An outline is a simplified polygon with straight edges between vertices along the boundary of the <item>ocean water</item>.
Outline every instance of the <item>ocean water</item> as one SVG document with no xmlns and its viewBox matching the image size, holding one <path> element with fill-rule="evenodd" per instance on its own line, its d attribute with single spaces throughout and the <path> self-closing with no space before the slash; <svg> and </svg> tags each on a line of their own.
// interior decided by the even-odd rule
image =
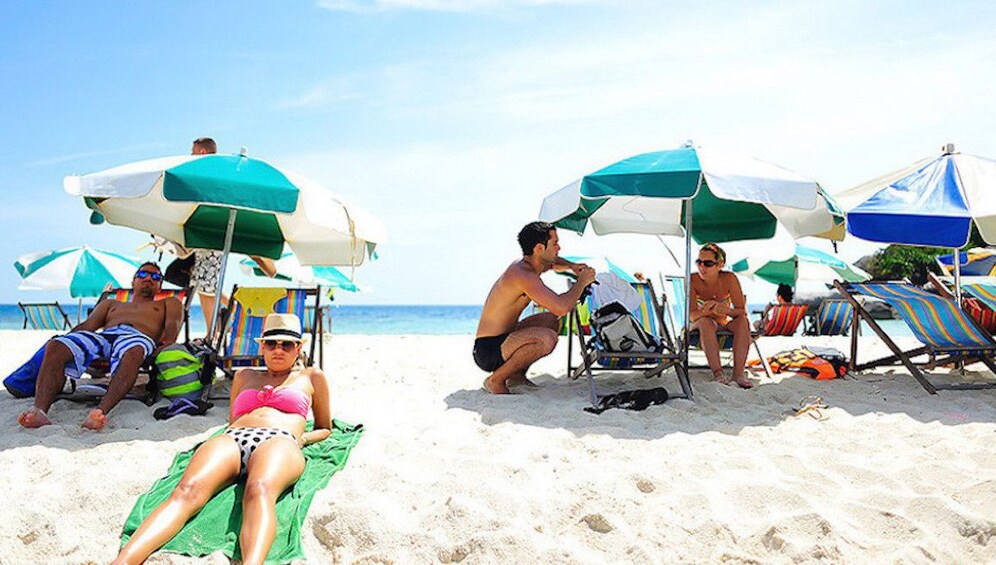
<svg viewBox="0 0 996 565">
<path fill-rule="evenodd" d="M 476 329 L 482 306 L 376 306 L 338 305 L 332 304 L 330 311 L 332 333 L 338 334 L 385 335 L 417 334 L 422 335 L 473 335 Z M 22 329 L 23 316 L 17 304 L 0 304 L 0 330 Z M 205 331 L 205 323 L 200 307 L 195 304 L 191 308 L 191 334 L 202 335 Z M 72 322 L 76 323 L 77 305 L 63 305 Z M 85 316 L 88 305 L 84 303 L 83 310 Z"/>
</svg>

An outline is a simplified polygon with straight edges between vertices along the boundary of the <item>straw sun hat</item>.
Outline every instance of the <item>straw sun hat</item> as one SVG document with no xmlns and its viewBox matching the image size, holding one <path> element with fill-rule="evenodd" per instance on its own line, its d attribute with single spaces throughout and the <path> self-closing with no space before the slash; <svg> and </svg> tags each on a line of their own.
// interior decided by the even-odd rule
<svg viewBox="0 0 996 565">
<path fill-rule="evenodd" d="M 268 340 L 273 340 L 292 341 L 300 343 L 305 342 L 309 336 L 307 335 L 302 335 L 300 318 L 293 314 L 273 314 L 269 314 L 265 319 L 261 337 L 254 339 L 258 343 Z"/>
</svg>

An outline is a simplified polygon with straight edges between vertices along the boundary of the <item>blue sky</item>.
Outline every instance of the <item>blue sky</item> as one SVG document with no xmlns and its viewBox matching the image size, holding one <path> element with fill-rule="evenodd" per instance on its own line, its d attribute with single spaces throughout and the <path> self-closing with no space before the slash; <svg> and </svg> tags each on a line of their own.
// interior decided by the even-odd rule
<svg viewBox="0 0 996 565">
<path fill-rule="evenodd" d="M 342 297 L 343 303 L 480 304 L 497 274 L 519 254 L 514 238 L 521 225 L 536 218 L 542 198 L 577 177 L 635 153 L 675 147 L 686 140 L 758 156 L 816 179 L 834 193 L 938 151 L 948 141 L 968 153 L 996 158 L 996 35 L 996 8 L 989 2 L 912 3 L 906 2 L 600 2 L 541 0 L 327 0 L 320 2 L 144 2 L 10 1 L 0 4 L 0 178 L 6 203 L 0 210 L 5 240 L 0 256 L 0 303 L 47 298 L 47 293 L 18 291 L 13 263 L 21 254 L 85 243 L 147 259 L 144 234 L 109 226 L 89 226 L 83 204 L 62 191 L 62 178 L 135 160 L 190 151 L 190 140 L 204 135 L 217 138 L 221 153 L 248 147 L 250 154 L 309 176 L 383 219 L 390 236 L 378 259 L 357 271 L 357 281 L 371 291 Z M 650 273 L 677 268 L 653 238 L 564 236 L 565 254 L 608 254 L 626 268 Z M 851 239 L 841 245 L 841 256 L 852 261 L 876 247 Z M 757 243 L 730 246 L 731 258 L 757 248 Z M 749 285 L 758 301 L 766 300 L 771 287 Z"/>
</svg>

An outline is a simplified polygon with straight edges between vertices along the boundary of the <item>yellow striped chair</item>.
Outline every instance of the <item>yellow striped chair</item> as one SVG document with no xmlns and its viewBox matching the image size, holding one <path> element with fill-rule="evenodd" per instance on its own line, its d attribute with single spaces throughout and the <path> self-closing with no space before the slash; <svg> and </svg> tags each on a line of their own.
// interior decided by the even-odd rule
<svg viewBox="0 0 996 565">
<path fill-rule="evenodd" d="M 72 326 L 68 315 L 57 301 L 50 303 L 17 303 L 24 316 L 23 329 L 50 330 L 62 331 Z"/>
</svg>

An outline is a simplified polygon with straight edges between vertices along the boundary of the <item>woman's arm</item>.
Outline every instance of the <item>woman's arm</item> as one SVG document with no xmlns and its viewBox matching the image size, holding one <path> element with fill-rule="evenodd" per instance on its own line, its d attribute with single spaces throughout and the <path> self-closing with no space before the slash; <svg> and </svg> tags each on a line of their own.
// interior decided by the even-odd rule
<svg viewBox="0 0 996 565">
<path fill-rule="evenodd" d="M 303 434 L 301 440 L 302 445 L 306 445 L 324 440 L 331 434 L 332 420 L 330 408 L 329 390 L 327 380 L 324 374 L 320 369 L 308 369 L 313 389 L 312 404 L 312 409 L 314 417 L 314 429 Z"/>
<path fill-rule="evenodd" d="M 746 300 L 741 288 L 738 277 L 732 273 L 727 272 L 723 275 L 726 280 L 727 287 L 733 307 L 731 308 L 723 304 L 716 304 L 715 311 L 730 318 L 747 317 Z"/>
</svg>

